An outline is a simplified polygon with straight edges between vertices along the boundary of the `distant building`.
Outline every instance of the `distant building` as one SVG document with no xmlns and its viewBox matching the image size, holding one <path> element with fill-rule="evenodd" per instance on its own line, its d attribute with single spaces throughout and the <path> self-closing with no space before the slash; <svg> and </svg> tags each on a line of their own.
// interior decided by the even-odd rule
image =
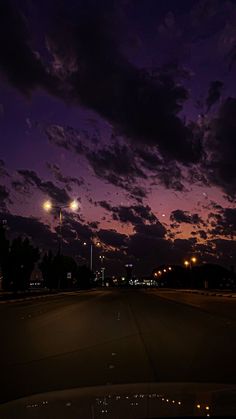
<svg viewBox="0 0 236 419">
<path fill-rule="evenodd" d="M 126 280 L 128 283 L 131 279 L 132 281 L 133 266 L 132 264 L 127 264 L 125 265 L 126 271 Z"/>
<path fill-rule="evenodd" d="M 42 287 L 44 282 L 41 270 L 37 268 L 36 268 L 32 271 L 30 279 L 30 287 Z"/>
</svg>

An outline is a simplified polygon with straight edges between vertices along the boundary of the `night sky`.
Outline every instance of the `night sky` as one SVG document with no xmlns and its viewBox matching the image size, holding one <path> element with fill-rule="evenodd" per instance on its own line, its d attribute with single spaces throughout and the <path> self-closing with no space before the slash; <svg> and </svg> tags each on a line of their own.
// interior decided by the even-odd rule
<svg viewBox="0 0 236 419">
<path fill-rule="evenodd" d="M 121 273 L 125 263 L 134 263 L 136 273 L 149 273 L 156 265 L 164 263 L 183 263 L 184 258 L 195 255 L 200 262 L 220 263 L 228 267 L 236 262 L 236 111 L 236 2 L 220 0 L 191 1 L 125 0 L 46 1 L 28 0 L 16 1 L 0 0 L 0 136 L 1 140 L 0 181 L 0 218 L 7 221 L 9 235 L 27 234 L 40 248 L 57 248 L 58 236 L 58 218 L 56 210 L 46 214 L 42 207 L 43 202 L 49 199 L 59 206 L 67 205 L 73 198 L 80 202 L 79 212 L 64 211 L 63 224 L 63 251 L 75 257 L 80 264 L 89 259 L 89 249 L 82 242 L 101 241 L 102 247 L 97 252 L 97 265 L 99 252 L 104 254 L 107 273 Z"/>
</svg>

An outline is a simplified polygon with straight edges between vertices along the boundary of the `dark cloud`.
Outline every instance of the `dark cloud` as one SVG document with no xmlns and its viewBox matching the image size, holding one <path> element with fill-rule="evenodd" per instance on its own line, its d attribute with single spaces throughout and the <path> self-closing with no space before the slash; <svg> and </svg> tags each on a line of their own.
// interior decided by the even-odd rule
<svg viewBox="0 0 236 419">
<path fill-rule="evenodd" d="M 235 264 L 236 260 L 236 241 L 234 240 L 219 239 L 221 238 L 211 241 L 214 245 L 214 250 L 219 259 L 227 265 Z"/>
<path fill-rule="evenodd" d="M 147 191 L 144 187 L 138 186 L 133 186 L 135 187 L 130 186 L 128 189 L 128 190 L 130 193 L 130 197 L 134 199 L 140 203 L 140 205 L 143 201 L 143 199 L 147 197 Z"/>
<path fill-rule="evenodd" d="M 223 82 L 217 80 L 212 82 L 211 83 L 209 87 L 208 94 L 208 95 L 206 99 L 207 112 L 209 111 L 214 104 L 218 102 L 221 96 L 221 93 L 224 85 Z"/>
<path fill-rule="evenodd" d="M 116 176 L 123 181 L 129 176 L 132 178 L 137 177 L 146 178 L 146 176 L 139 166 L 138 167 L 135 161 L 134 156 L 132 152 L 128 146 L 124 144 L 117 143 L 110 147 L 106 148 L 96 151 L 88 151 L 86 155 L 87 158 L 94 170 L 97 176 L 107 179 L 110 179 L 110 175 Z"/>
<path fill-rule="evenodd" d="M 21 193 L 19 194 L 29 195 L 31 194 L 30 187 L 31 186 L 23 181 L 17 180 L 13 180 L 11 183 L 12 188 L 17 192 Z"/>
<path fill-rule="evenodd" d="M 8 213 L 0 213 L 0 220 L 6 220 L 7 224 L 7 228 L 10 236 L 25 235 L 31 238 L 36 244 L 45 248 L 49 248 L 56 249 L 58 245 L 58 239 L 57 235 L 50 230 L 49 226 L 41 222 L 37 219 L 33 217 L 25 217 Z"/>
<path fill-rule="evenodd" d="M 5 186 L 4 185 L 0 185 L 0 210 L 2 211 L 6 211 L 7 209 L 7 203 L 12 203 L 9 192 Z"/>
<path fill-rule="evenodd" d="M 80 186 L 84 184 L 84 179 L 80 177 L 79 178 L 68 176 L 64 176 L 61 171 L 61 170 L 58 165 L 51 163 L 47 163 L 47 166 L 50 171 L 54 176 L 57 181 L 66 185 L 66 189 L 69 191 L 72 191 L 71 184 L 75 185 Z"/>
<path fill-rule="evenodd" d="M 87 148 L 82 144 L 81 137 L 81 133 L 77 130 L 70 126 L 63 127 L 62 125 L 55 124 L 42 126 L 39 124 L 40 127 L 43 131 L 47 137 L 50 143 L 57 146 L 69 151 L 75 152 L 78 154 L 83 154 Z"/>
<path fill-rule="evenodd" d="M 98 229 L 100 222 L 98 221 L 91 221 L 93 222 L 89 222 L 88 225 L 93 229 Z"/>
<path fill-rule="evenodd" d="M 198 230 L 198 235 L 199 233 L 200 238 L 206 240 L 207 238 L 207 232 L 204 230 Z"/>
<path fill-rule="evenodd" d="M 59 94 L 59 92 L 56 79 L 52 76 L 44 65 L 38 53 L 33 50 L 31 43 L 32 39 L 29 31 L 27 19 L 23 12 L 18 10 L 17 6 L 14 2 L 6 0 L 2 0 L 0 4 L 0 69 L 7 78 L 9 82 L 20 90 L 25 94 L 29 94 L 34 88 L 41 87 L 53 94 Z"/>
<path fill-rule="evenodd" d="M 131 146 L 129 147 L 123 143 L 113 140 L 112 145 L 101 148 L 94 147 L 94 137 L 93 130 L 81 130 L 81 133 L 71 127 L 65 127 L 58 125 L 48 125 L 44 130 L 50 142 L 55 145 L 77 154 L 86 158 L 97 177 L 98 177 L 117 187 L 121 188 L 127 191 L 130 197 L 140 202 L 147 196 L 147 191 L 143 186 L 135 185 L 136 180 L 141 178 L 146 179 L 146 176 L 140 165 L 136 161 L 134 151 Z M 66 180 L 59 172 L 59 168 L 49 164 L 49 168 L 54 174 L 58 181 Z M 95 131 L 97 137 L 101 135 L 97 127 Z M 81 137 L 84 141 L 82 145 Z"/>
<path fill-rule="evenodd" d="M 130 223 L 134 225 L 138 224 L 143 222 L 142 218 L 132 209 L 134 208 L 124 206 L 120 206 L 118 207 L 114 207 L 112 208 L 113 214 L 113 219 L 121 221 L 123 223 Z"/>
<path fill-rule="evenodd" d="M 147 221 L 151 223 L 156 223 L 154 222 L 158 221 L 155 215 L 152 211 L 150 206 L 148 205 L 137 204 L 137 205 L 126 206 L 120 205 L 122 206 L 112 206 L 109 202 L 105 201 L 98 201 L 96 204 L 100 205 L 103 208 L 113 213 L 113 218 L 117 220 L 118 219 L 123 222 L 129 222 L 135 225 L 135 224 L 144 223 Z"/>
<path fill-rule="evenodd" d="M 135 230 L 138 234 L 143 235 L 147 237 L 151 237 L 162 238 L 164 237 L 167 231 L 165 227 L 158 221 L 154 224 L 139 224 L 135 226 Z"/>
<path fill-rule="evenodd" d="M 106 201 L 102 200 L 104 201 L 99 201 L 95 204 L 99 204 L 100 206 L 108 211 L 112 211 L 112 205 Z"/>
<path fill-rule="evenodd" d="M 165 186 L 168 189 L 173 189 L 177 191 L 183 191 L 185 188 L 183 182 L 184 178 L 181 170 L 177 163 L 173 161 L 169 161 L 160 157 L 157 152 L 149 147 L 146 147 L 141 149 L 137 147 L 135 151 L 141 163 L 144 168 L 152 173 L 152 179 L 157 179 L 158 183 Z"/>
<path fill-rule="evenodd" d="M 125 245 L 127 240 L 127 236 L 124 234 L 119 233 L 114 230 L 108 230 L 102 229 L 98 231 L 98 236 L 102 242 L 109 246 L 115 247 L 119 247 L 119 248 Z"/>
<path fill-rule="evenodd" d="M 184 161 L 194 161 L 199 158 L 199 144 L 193 144 L 190 131 L 176 114 L 181 110 L 181 104 L 187 97 L 187 92 L 180 84 L 176 84 L 169 75 L 158 74 L 154 77 L 149 74 L 141 72 L 129 62 L 123 53 L 117 38 L 121 34 L 119 26 L 119 15 L 117 11 L 118 2 L 112 2 L 92 3 L 78 2 L 78 9 L 73 8 L 73 16 L 70 9 L 62 10 L 63 20 L 58 19 L 58 30 L 49 36 L 53 50 L 64 68 L 68 58 L 68 49 L 66 45 L 70 45 L 70 50 L 77 67 L 70 78 L 70 85 L 72 89 L 72 98 L 95 110 L 102 116 L 110 121 L 116 128 L 118 132 L 136 141 L 158 147 L 161 153 L 169 158 Z"/>
<path fill-rule="evenodd" d="M 150 206 L 149 205 L 143 206 L 145 205 L 133 205 L 131 208 L 132 210 L 142 218 L 142 220 L 148 221 L 151 223 L 153 223 L 157 221 L 157 219 L 156 217 L 153 213 Z"/>
<path fill-rule="evenodd" d="M 67 204 L 70 202 L 70 198 L 65 189 L 62 189 L 56 186 L 53 182 L 49 181 L 44 181 L 40 179 L 36 173 L 36 172 L 29 170 L 18 170 L 18 172 L 23 178 L 26 185 L 29 185 L 33 187 L 37 187 L 40 191 L 47 195 L 58 204 Z"/>
<path fill-rule="evenodd" d="M 209 216 L 209 222 L 211 223 L 212 229 L 210 232 L 213 235 L 229 236 L 233 237 L 236 236 L 236 208 L 223 208 L 225 209 L 221 209 L 220 213 L 210 213 Z"/>
<path fill-rule="evenodd" d="M 9 177 L 9 175 L 6 169 L 5 163 L 1 158 L 0 160 L 0 178 L 5 177 Z"/>
<path fill-rule="evenodd" d="M 236 182 L 236 167 L 235 163 L 236 159 L 236 98 L 228 98 L 222 105 L 216 118 L 213 118 L 207 129 L 206 146 L 209 158 L 204 162 L 203 169 L 207 175 L 210 183 L 222 188 L 227 195 L 235 200 L 236 194 L 235 186 Z"/>
<path fill-rule="evenodd" d="M 196 241 L 194 238 L 188 239 L 177 239 L 174 241 L 159 237 L 155 235 L 145 235 L 141 233 L 136 233 L 131 236 L 129 240 L 128 249 L 129 255 L 133 255 L 135 258 L 135 268 L 139 271 L 143 273 L 151 272 L 154 267 L 158 265 L 165 264 L 182 264 L 183 260 L 194 252 Z"/>
<path fill-rule="evenodd" d="M 203 222 L 202 221 L 201 217 L 197 214 L 191 214 L 187 211 L 185 211 L 177 209 L 177 210 L 172 211 L 172 212 L 170 216 L 171 221 L 173 221 L 179 223 L 186 223 L 191 224 L 198 225 Z"/>
<path fill-rule="evenodd" d="M 156 146 L 162 155 L 171 160 L 177 160 L 185 163 L 199 160 L 201 153 L 201 146 L 192 135 L 191 131 L 177 115 L 182 108 L 182 104 L 187 98 L 187 91 L 168 74 L 159 73 L 155 74 L 141 71 L 130 62 L 122 50 L 122 43 L 119 39 L 124 39 L 122 18 L 124 5 L 114 1 L 108 2 L 93 2 L 79 1 L 71 7 L 64 1 L 58 2 L 53 1 L 48 5 L 41 3 L 38 12 L 43 20 L 51 20 L 47 36 L 47 46 L 52 58 L 49 63 L 44 64 L 42 58 L 32 50 L 32 40 L 27 29 L 27 21 L 18 10 L 16 4 L 4 0 L 1 4 L 1 68 L 11 83 L 22 91 L 28 92 L 39 86 L 44 88 L 53 94 L 73 103 L 81 104 L 94 110 L 103 117 L 111 122 L 118 132 L 136 142 Z M 58 145 L 67 147 L 61 138 Z"/>
<path fill-rule="evenodd" d="M 91 227 L 87 224 L 81 223 L 79 219 L 79 215 L 78 214 L 74 214 L 64 213 L 63 221 L 63 225 L 66 233 L 66 231 L 68 231 L 68 235 L 71 235 L 71 231 L 75 234 L 76 240 L 81 242 L 85 241 L 89 241 L 93 236 L 93 231 Z"/>
<path fill-rule="evenodd" d="M 130 207 L 125 206 L 111 207 L 108 205 L 106 209 L 110 210 L 112 213 L 113 219 L 121 221 L 123 223 L 130 223 L 134 225 L 143 224 L 147 222 L 152 223 L 154 223 L 158 221 L 156 217 L 153 213 L 149 205 L 143 206 L 145 205 L 137 204 L 139 205 L 128 206 Z M 102 202 L 102 206 L 104 207 L 104 202 Z"/>
</svg>

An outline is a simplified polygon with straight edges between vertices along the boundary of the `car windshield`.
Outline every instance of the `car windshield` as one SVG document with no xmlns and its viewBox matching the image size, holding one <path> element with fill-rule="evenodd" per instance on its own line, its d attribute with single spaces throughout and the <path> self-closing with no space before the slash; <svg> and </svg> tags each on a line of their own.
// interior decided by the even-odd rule
<svg viewBox="0 0 236 419">
<path fill-rule="evenodd" d="M 236 371 L 235 355 L 236 299 L 236 91 L 235 82 L 236 60 L 236 2 L 232 0 L 213 1 L 209 0 L 65 0 L 36 1 L 0 0 L 0 337 L 0 416 L 11 417 L 30 415 L 33 407 L 47 408 L 46 401 L 59 412 L 48 410 L 48 417 L 59 417 L 66 405 L 73 418 L 87 402 L 91 418 L 112 414 L 116 417 L 142 417 L 192 415 L 236 414 L 235 399 Z"/>
</svg>

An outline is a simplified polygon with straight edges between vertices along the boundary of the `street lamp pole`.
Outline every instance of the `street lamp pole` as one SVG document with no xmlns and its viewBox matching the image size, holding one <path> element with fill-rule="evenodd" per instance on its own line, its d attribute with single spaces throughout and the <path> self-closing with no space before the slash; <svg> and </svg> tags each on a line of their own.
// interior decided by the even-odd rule
<svg viewBox="0 0 236 419">
<path fill-rule="evenodd" d="M 59 256 L 61 254 L 62 250 L 62 209 L 60 206 L 59 211 L 59 251 L 58 249 Z"/>
<path fill-rule="evenodd" d="M 105 271 L 104 262 L 104 255 L 102 255 L 100 256 L 101 264 L 102 280 L 102 287 L 104 287 L 105 272 L 103 271 Z"/>
<path fill-rule="evenodd" d="M 91 243 L 90 248 L 90 269 L 92 273 L 93 267 L 93 246 Z"/>
<path fill-rule="evenodd" d="M 75 200 L 72 201 L 68 204 L 63 206 L 53 205 L 51 201 L 49 200 L 45 202 L 44 201 L 43 207 L 46 212 L 50 212 L 54 207 L 57 210 L 59 210 L 59 234 L 58 251 L 58 255 L 60 256 L 62 252 L 62 226 L 63 218 L 62 209 L 64 208 L 68 208 L 72 210 L 72 211 L 76 211 L 78 209 L 79 205 L 77 201 Z M 60 278 L 58 278 L 58 289 L 60 289 Z"/>
<path fill-rule="evenodd" d="M 88 266 L 90 266 L 90 270 L 93 271 L 93 249 L 94 251 L 93 247 L 93 243 L 91 243 L 90 246 L 90 263 L 89 261 Z M 94 246 L 99 247 L 101 245 L 100 242 L 96 242 L 94 245 Z M 87 242 L 83 242 L 83 245 L 86 246 L 87 246 Z"/>
</svg>

